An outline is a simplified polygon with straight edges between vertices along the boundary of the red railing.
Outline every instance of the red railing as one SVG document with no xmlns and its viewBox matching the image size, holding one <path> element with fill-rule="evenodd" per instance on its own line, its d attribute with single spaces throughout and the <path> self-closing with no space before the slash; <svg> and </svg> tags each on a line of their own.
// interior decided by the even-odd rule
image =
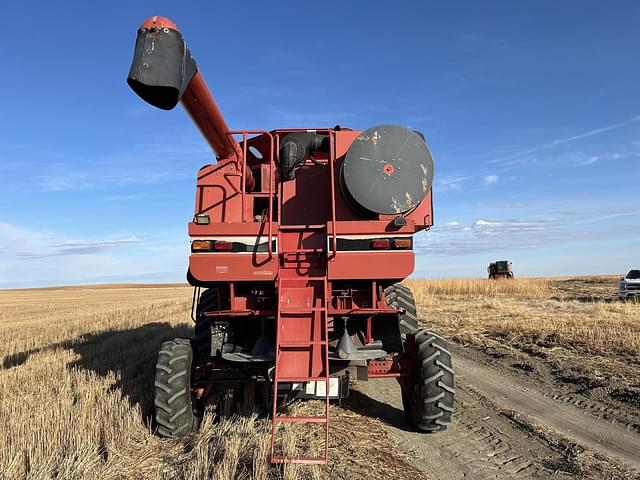
<svg viewBox="0 0 640 480">
<path fill-rule="evenodd" d="M 242 222 L 246 222 L 246 177 L 247 165 L 248 135 L 266 135 L 269 139 L 269 165 L 268 218 L 268 246 L 269 258 L 273 257 L 273 247 L 272 243 L 273 233 L 273 214 L 272 210 L 273 206 L 274 169 L 274 138 L 270 131 L 256 130 L 237 130 L 227 132 L 227 136 L 233 138 L 233 135 L 242 135 L 242 156 L 240 169 L 241 171 L 241 194 Z"/>
<path fill-rule="evenodd" d="M 331 258 L 335 259 L 337 249 L 336 242 L 336 228 L 335 197 L 335 182 L 334 163 L 335 159 L 334 144 L 333 131 L 329 129 L 329 151 L 328 160 L 330 169 L 331 185 L 331 211 L 332 233 L 332 250 L 333 250 Z"/>
<path fill-rule="evenodd" d="M 280 135 L 295 132 L 303 132 L 326 133 L 329 138 L 329 147 L 328 162 L 330 171 L 331 195 L 331 209 L 332 245 L 332 250 L 330 258 L 335 258 L 336 252 L 336 240 L 337 236 L 336 229 L 336 211 L 335 188 L 335 172 L 334 165 L 335 161 L 334 140 L 334 129 L 314 129 L 292 128 L 280 131 L 276 134 L 276 147 L 277 161 L 279 165 L 279 143 Z M 281 207 L 278 211 L 280 216 Z"/>
<path fill-rule="evenodd" d="M 279 161 L 279 148 L 280 134 L 301 131 L 305 132 L 308 131 L 327 133 L 329 137 L 329 148 L 328 161 L 330 173 L 331 195 L 331 219 L 332 239 L 331 258 L 335 258 L 336 254 L 336 241 L 337 237 L 336 228 L 336 208 L 335 185 L 335 170 L 334 131 L 331 129 L 287 129 L 286 131 L 276 133 L 275 138 L 271 132 L 260 130 L 236 130 L 227 132 L 227 136 L 233 139 L 233 135 L 242 135 L 242 156 L 240 168 L 241 172 L 241 196 L 242 222 L 246 222 L 246 181 L 247 167 L 248 135 L 266 135 L 269 139 L 269 192 L 268 221 L 268 245 L 269 257 L 273 256 L 273 248 L 272 244 L 273 232 L 273 214 L 272 210 L 273 206 L 274 190 L 274 173 L 275 163 Z M 278 222 L 280 221 L 281 207 L 278 210 Z M 278 186 L 278 191 L 280 194 L 281 190 Z"/>
</svg>

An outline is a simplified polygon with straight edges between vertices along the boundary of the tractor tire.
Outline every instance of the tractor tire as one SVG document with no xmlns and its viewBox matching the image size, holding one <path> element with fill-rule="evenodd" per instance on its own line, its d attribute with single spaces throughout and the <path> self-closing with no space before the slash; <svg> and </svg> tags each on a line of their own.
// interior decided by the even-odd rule
<svg viewBox="0 0 640 480">
<path fill-rule="evenodd" d="M 219 288 L 209 288 L 200 295 L 196 309 L 196 318 L 194 338 L 193 344 L 195 357 L 198 362 L 207 362 L 215 352 L 212 352 L 212 342 L 211 319 L 203 316 L 202 313 L 210 311 L 214 311 L 219 309 Z"/>
<path fill-rule="evenodd" d="M 451 357 L 446 341 L 440 336 L 423 328 L 414 335 L 415 347 L 415 363 L 418 370 L 417 375 L 417 382 L 414 386 L 413 399 L 409 398 L 410 392 L 403 392 L 402 397 L 405 415 L 410 425 L 417 430 L 423 432 L 435 432 L 445 430 L 451 423 L 454 406 L 454 374 Z"/>
<path fill-rule="evenodd" d="M 385 299 L 388 307 L 391 308 L 401 310 L 399 317 L 400 332 L 403 338 L 410 334 L 415 334 L 418 330 L 417 312 L 412 292 L 408 287 L 400 284 L 395 284 L 385 289 Z"/>
<path fill-rule="evenodd" d="M 158 434 L 163 437 L 174 438 L 179 438 L 187 436 L 196 430 L 199 424 L 199 418 L 195 413 L 192 399 L 191 382 L 192 347 L 189 339 L 178 338 L 163 343 L 159 352 L 157 361 L 154 388 L 155 419 Z"/>
</svg>

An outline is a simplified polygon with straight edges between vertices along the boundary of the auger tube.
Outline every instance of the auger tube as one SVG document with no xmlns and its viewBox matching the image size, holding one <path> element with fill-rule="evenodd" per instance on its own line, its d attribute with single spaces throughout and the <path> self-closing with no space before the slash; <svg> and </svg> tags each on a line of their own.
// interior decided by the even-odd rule
<svg viewBox="0 0 640 480">
<path fill-rule="evenodd" d="M 235 161 L 241 171 L 242 151 L 239 144 L 229 134 L 230 130 L 194 59 L 175 23 L 165 17 L 153 16 L 144 21 L 139 28 L 132 63 L 127 81 L 132 90 L 148 103 L 158 108 L 171 111 L 180 101 L 220 161 L 228 159 Z M 246 182 L 247 190 L 251 191 L 255 183 L 251 170 L 246 168 Z"/>
</svg>

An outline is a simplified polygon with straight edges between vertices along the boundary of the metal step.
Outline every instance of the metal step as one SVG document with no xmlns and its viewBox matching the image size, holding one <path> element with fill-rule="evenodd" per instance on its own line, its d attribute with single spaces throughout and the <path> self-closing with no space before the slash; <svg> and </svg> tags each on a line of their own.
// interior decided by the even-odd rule
<svg viewBox="0 0 640 480">
<path fill-rule="evenodd" d="M 274 422 L 283 423 L 326 423 L 328 418 L 318 416 L 298 417 L 279 416 L 273 419 Z"/>
<path fill-rule="evenodd" d="M 300 308 L 292 307 L 287 307 L 285 308 L 281 308 L 279 312 L 281 314 L 309 314 L 313 313 L 317 311 L 322 312 L 326 311 L 326 308 L 322 307 L 298 307 Z"/>
<path fill-rule="evenodd" d="M 314 457 L 300 456 L 290 457 L 279 455 L 272 454 L 270 460 L 271 458 L 271 463 L 278 464 L 327 464 L 327 458 L 321 457 Z"/>
<path fill-rule="evenodd" d="M 318 230 L 318 231 L 326 229 L 326 224 L 316 224 L 304 225 L 298 224 L 284 225 L 280 224 L 279 229 L 282 231 L 313 230 Z"/>
<path fill-rule="evenodd" d="M 327 341 L 318 340 L 320 341 L 312 341 L 290 342 L 282 342 L 277 346 L 280 348 L 302 348 L 309 347 L 313 345 L 327 345 Z"/>
<path fill-rule="evenodd" d="M 302 383 L 316 381 L 316 382 L 320 381 L 328 383 L 327 378 L 323 376 L 315 377 L 302 376 L 300 377 L 280 377 L 277 379 L 278 383 Z"/>
</svg>

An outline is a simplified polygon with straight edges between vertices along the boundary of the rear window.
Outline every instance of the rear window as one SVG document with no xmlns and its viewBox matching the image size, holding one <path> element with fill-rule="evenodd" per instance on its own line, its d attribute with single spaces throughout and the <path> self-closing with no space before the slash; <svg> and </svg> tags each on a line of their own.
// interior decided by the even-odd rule
<svg viewBox="0 0 640 480">
<path fill-rule="evenodd" d="M 630 270 L 626 277 L 626 278 L 631 279 L 640 279 L 640 270 Z"/>
<path fill-rule="evenodd" d="M 498 273 L 499 272 L 504 272 L 508 271 L 509 262 L 507 261 L 498 261 L 496 266 L 497 266 Z"/>
</svg>

